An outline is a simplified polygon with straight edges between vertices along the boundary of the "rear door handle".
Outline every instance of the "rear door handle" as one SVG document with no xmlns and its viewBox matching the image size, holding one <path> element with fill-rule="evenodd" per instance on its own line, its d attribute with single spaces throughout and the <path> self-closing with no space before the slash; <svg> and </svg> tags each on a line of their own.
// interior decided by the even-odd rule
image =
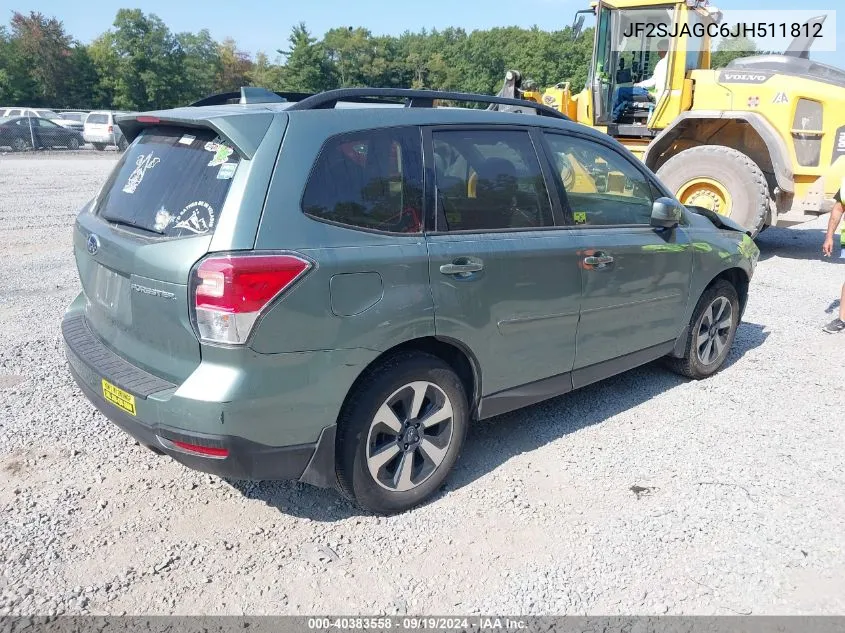
<svg viewBox="0 0 845 633">
<path fill-rule="evenodd" d="M 482 260 L 470 257 L 462 257 L 454 259 L 452 263 L 446 264 L 440 266 L 440 273 L 447 275 L 465 275 L 476 272 L 482 271 L 484 267 Z"/>
<path fill-rule="evenodd" d="M 586 256 L 583 261 L 586 265 L 596 267 L 604 267 L 614 262 L 614 258 L 612 256 L 605 254 L 595 254 L 597 255 Z"/>
</svg>

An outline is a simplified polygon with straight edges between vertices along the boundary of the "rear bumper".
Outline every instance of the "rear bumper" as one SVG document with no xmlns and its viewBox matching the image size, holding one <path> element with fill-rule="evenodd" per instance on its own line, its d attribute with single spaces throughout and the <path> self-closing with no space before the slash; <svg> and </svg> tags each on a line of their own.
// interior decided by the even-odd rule
<svg viewBox="0 0 845 633">
<path fill-rule="evenodd" d="M 104 416 L 143 445 L 168 455 L 189 468 L 231 479 L 262 480 L 300 480 L 306 471 L 316 451 L 318 443 L 283 447 L 266 446 L 237 436 L 190 433 L 161 424 L 148 424 L 118 409 L 90 387 L 71 362 L 70 367 L 72 376 L 85 395 Z M 216 458 L 194 455 L 174 448 L 174 441 L 212 448 L 227 449 L 226 458 Z"/>
<path fill-rule="evenodd" d="M 114 134 L 104 133 L 101 134 L 88 132 L 83 132 L 82 135 L 84 140 L 89 143 L 102 143 L 111 145 L 116 143 L 116 138 Z"/>
<path fill-rule="evenodd" d="M 91 330 L 79 306 L 85 302 L 82 296 L 65 316 L 61 327 L 71 374 L 85 395 L 106 417 L 140 443 L 168 455 L 190 468 L 234 479 L 263 480 L 298 480 L 325 488 L 334 486 L 334 427 L 345 393 L 369 358 L 351 350 L 343 350 L 343 354 L 312 353 L 261 355 L 248 350 L 206 350 L 210 359 L 204 360 L 182 384 L 176 385 L 135 366 L 106 346 Z M 134 415 L 105 399 L 103 379 L 134 397 L 131 409 Z M 226 449 L 213 457 L 184 451 L 174 441 L 209 449 Z M 238 353 L 248 355 L 251 364 L 244 364 Z M 233 377 L 234 387 L 220 377 Z M 319 382 L 307 379 L 319 375 Z M 227 357 L 231 365 L 222 366 Z"/>
</svg>

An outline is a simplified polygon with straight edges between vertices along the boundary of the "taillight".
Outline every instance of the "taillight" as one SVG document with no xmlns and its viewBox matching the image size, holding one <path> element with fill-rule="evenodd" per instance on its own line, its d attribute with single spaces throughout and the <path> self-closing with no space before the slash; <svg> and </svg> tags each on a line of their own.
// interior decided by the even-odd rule
<svg viewBox="0 0 845 633">
<path fill-rule="evenodd" d="M 242 344 L 246 342 L 259 316 L 270 303 L 289 288 L 312 267 L 311 262 L 295 254 L 268 254 L 246 255 L 229 254 L 222 256 L 212 256 L 205 259 L 195 268 L 192 280 L 192 296 L 195 322 L 202 341 L 215 343 Z"/>
<path fill-rule="evenodd" d="M 110 125 L 108 127 L 108 133 L 113 133 L 113 127 L 114 126 Z"/>
</svg>

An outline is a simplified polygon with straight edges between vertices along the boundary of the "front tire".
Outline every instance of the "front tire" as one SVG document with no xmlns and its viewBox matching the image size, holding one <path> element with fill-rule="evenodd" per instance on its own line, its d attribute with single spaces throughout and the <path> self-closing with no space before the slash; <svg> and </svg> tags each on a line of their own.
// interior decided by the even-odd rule
<svg viewBox="0 0 845 633">
<path fill-rule="evenodd" d="M 440 487 L 457 460 L 465 439 L 469 421 L 467 397 L 462 383 L 450 366 L 437 357 L 423 353 L 402 353 L 389 358 L 362 380 L 341 414 L 338 428 L 336 473 L 340 491 L 364 509 L 381 514 L 391 514 L 407 510 L 424 501 Z"/>
<path fill-rule="evenodd" d="M 709 208 L 716 212 L 729 217 L 756 236 L 764 225 L 769 211 L 769 194 L 767 181 L 762 171 L 747 155 L 733 148 L 716 145 L 692 147 L 679 153 L 665 162 L 657 171 L 657 176 L 676 196 L 681 203 Z"/>
<path fill-rule="evenodd" d="M 12 147 L 13 151 L 20 152 L 27 151 L 32 146 L 29 142 L 22 138 L 15 138 L 12 143 Z"/>
<path fill-rule="evenodd" d="M 718 280 L 706 289 L 698 301 L 689 324 L 687 344 L 683 358 L 668 358 L 668 366 L 675 372 L 692 379 L 703 379 L 717 372 L 724 364 L 734 340 L 739 321 L 739 302 L 737 292 L 733 285 L 724 280 Z"/>
<path fill-rule="evenodd" d="M 76 151 L 74 150 L 79 150 L 80 146 L 80 143 L 78 139 L 73 137 L 68 140 L 68 149 L 71 150 Z"/>
</svg>

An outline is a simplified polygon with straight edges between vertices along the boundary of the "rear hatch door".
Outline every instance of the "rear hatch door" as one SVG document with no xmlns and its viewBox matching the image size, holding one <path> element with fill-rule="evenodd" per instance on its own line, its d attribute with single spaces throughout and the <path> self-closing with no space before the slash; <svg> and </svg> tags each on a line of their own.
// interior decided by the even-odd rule
<svg viewBox="0 0 845 633">
<path fill-rule="evenodd" d="M 190 269 L 208 250 L 231 190 L 237 191 L 226 210 L 238 215 L 230 206 L 238 203 L 246 183 L 237 175 L 248 176 L 249 160 L 215 130 L 159 124 L 136 131 L 138 137 L 123 155 L 106 184 L 91 205 L 79 215 L 75 228 L 74 253 L 87 302 L 85 309 L 86 324 L 107 346 L 131 363 L 172 382 L 181 383 L 200 363 L 200 347 L 191 322 L 188 291 Z M 273 116 L 268 115 L 266 130 Z"/>
<path fill-rule="evenodd" d="M 109 128 L 111 124 L 110 117 L 107 113 L 91 113 L 86 119 L 84 125 L 84 132 L 92 136 L 103 137 L 107 136 L 110 132 Z"/>
</svg>

